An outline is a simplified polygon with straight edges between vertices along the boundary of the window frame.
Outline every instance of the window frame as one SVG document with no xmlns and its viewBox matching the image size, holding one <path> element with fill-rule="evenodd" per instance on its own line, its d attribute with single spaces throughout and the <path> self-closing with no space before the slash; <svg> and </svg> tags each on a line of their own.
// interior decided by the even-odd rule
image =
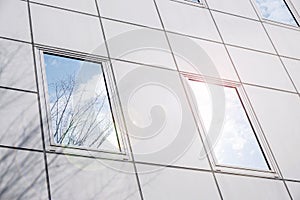
<svg viewBox="0 0 300 200">
<path fill-rule="evenodd" d="M 264 22 L 269 23 L 275 25 L 279 25 L 285 27 L 292 28 L 298 30 L 300 29 L 300 18 L 299 14 L 292 3 L 288 0 L 283 0 L 287 7 L 287 8 L 294 19 L 297 25 L 294 25 L 281 22 L 264 18 L 258 4 L 257 5 L 256 0 L 251 0 L 255 9 L 258 14 L 261 21 Z"/>
<path fill-rule="evenodd" d="M 191 0 L 169 0 L 176 3 L 179 3 L 192 6 L 201 7 L 207 7 L 206 2 L 203 0 L 196 0 L 199 2 L 195 2 Z"/>
<path fill-rule="evenodd" d="M 43 46 L 36 46 L 35 50 L 37 63 L 38 84 L 40 85 L 39 89 L 40 99 L 42 110 L 43 127 L 44 133 L 44 138 L 46 145 L 46 150 L 52 152 L 57 152 L 62 153 L 96 157 L 103 158 L 108 158 L 117 159 L 128 160 L 130 159 L 128 139 L 125 123 L 122 112 L 121 105 L 119 97 L 117 90 L 117 86 L 114 75 L 113 70 L 109 61 L 107 58 L 91 55 L 74 52 L 66 50 L 45 47 Z M 52 55 L 64 58 L 68 58 L 77 60 L 81 61 L 85 61 L 101 65 L 104 77 L 106 88 L 107 95 L 111 110 L 111 114 L 114 122 L 115 129 L 120 146 L 120 151 L 113 151 L 90 148 L 86 147 L 74 146 L 69 146 L 61 144 L 55 144 L 53 136 L 53 131 L 51 127 L 51 114 L 49 105 L 49 100 L 48 87 L 46 77 L 46 69 L 44 59 L 44 54 Z"/>
<path fill-rule="evenodd" d="M 187 95 L 190 101 L 192 109 L 194 113 L 196 122 L 198 124 L 200 135 L 206 149 L 207 155 L 214 171 L 219 172 L 230 173 L 235 174 L 248 175 L 262 177 L 266 177 L 279 178 L 279 170 L 268 143 L 260 125 L 258 121 L 248 98 L 241 83 L 238 82 L 214 78 L 191 73 L 184 72 L 180 72 L 181 76 L 182 76 L 184 85 L 187 91 Z M 265 170 L 255 169 L 243 167 L 233 166 L 227 165 L 217 164 L 216 160 L 212 146 L 207 139 L 207 135 L 202 118 L 200 114 L 197 109 L 197 102 L 194 101 L 192 97 L 193 90 L 190 87 L 188 82 L 189 80 L 199 82 L 233 88 L 236 90 L 237 94 L 247 116 L 249 122 L 253 130 L 254 135 L 267 164 L 271 170 Z"/>
<path fill-rule="evenodd" d="M 191 3 L 199 4 L 203 4 L 204 3 L 200 1 L 202 0 L 195 0 L 198 2 L 196 2 L 192 0 L 183 0 Z"/>
</svg>

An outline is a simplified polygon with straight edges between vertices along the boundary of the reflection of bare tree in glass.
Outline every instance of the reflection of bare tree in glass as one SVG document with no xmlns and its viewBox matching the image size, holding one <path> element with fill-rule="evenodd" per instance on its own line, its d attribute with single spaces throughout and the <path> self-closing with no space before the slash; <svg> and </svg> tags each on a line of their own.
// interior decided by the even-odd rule
<svg viewBox="0 0 300 200">
<path fill-rule="evenodd" d="M 77 83 L 74 76 L 70 76 L 64 79 L 56 81 L 55 83 L 49 85 L 49 89 L 51 89 L 53 94 L 50 93 L 50 106 L 52 127 L 54 138 L 54 142 L 58 144 L 89 147 L 98 149 L 105 141 L 110 134 L 114 133 L 114 125 L 112 119 L 105 88 L 100 88 L 97 92 L 93 91 L 92 94 L 87 85 Z"/>
</svg>

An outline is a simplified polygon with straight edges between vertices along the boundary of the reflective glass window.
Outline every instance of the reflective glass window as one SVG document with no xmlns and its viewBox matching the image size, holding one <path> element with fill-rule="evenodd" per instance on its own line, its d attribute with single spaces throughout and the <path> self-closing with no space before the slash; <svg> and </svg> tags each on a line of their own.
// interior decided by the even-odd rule
<svg viewBox="0 0 300 200">
<path fill-rule="evenodd" d="M 222 87 L 224 92 L 224 102 L 220 102 L 221 100 L 215 101 L 220 104 L 224 104 L 225 113 L 223 118 L 222 127 L 218 134 L 218 138 L 215 144 L 211 144 L 213 153 L 215 159 L 216 165 L 224 166 L 237 167 L 249 169 L 270 170 L 269 166 L 255 132 L 250 121 L 243 104 L 239 96 L 237 89 L 233 87 L 228 87 L 216 85 L 209 86 L 208 84 L 202 82 L 189 80 L 189 85 L 193 92 L 197 107 L 199 113 L 207 134 L 213 124 L 211 124 L 213 115 L 219 113 L 213 113 L 218 111 L 212 111 L 212 97 L 209 88 L 218 87 Z"/>
<path fill-rule="evenodd" d="M 120 151 L 120 144 L 115 125 L 108 93 L 106 77 L 101 64 L 53 55 L 48 54 L 44 54 L 44 58 L 47 83 L 51 124 L 52 138 L 55 144 L 66 146 L 80 147 L 98 150 Z"/>
<path fill-rule="evenodd" d="M 258 6 L 263 18 L 274 21 L 278 22 L 295 26 L 299 26 L 298 25 L 293 15 L 284 0 L 256 0 L 256 2 Z"/>
</svg>

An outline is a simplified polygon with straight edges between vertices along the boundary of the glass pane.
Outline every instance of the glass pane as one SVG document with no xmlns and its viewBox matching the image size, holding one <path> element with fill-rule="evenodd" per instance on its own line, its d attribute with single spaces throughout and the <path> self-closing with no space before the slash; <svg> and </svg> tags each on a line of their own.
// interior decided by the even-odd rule
<svg viewBox="0 0 300 200">
<path fill-rule="evenodd" d="M 53 139 L 56 144 L 89 148 L 113 151 L 120 151 L 119 143 L 112 115 L 103 73 L 101 64 L 92 63 L 68 58 L 45 54 L 44 56 L 48 89 L 52 126 Z"/>
<path fill-rule="evenodd" d="M 185 0 L 188 1 L 196 3 L 201 3 L 201 0 Z"/>
<path fill-rule="evenodd" d="M 219 86 L 213 86 L 216 87 L 223 87 L 225 95 L 225 114 L 222 128 L 217 141 L 213 149 L 217 165 L 222 165 L 263 170 L 270 170 L 252 128 L 237 92 L 235 88 Z M 209 90 L 208 85 L 202 82 L 192 81 L 188 81 L 196 99 L 198 110 L 205 126 L 206 132 L 208 132 L 212 118 L 213 113 L 212 110 L 211 96 Z"/>
<path fill-rule="evenodd" d="M 262 15 L 265 19 L 271 20 L 283 23 L 292 25 L 297 26 L 297 24 L 292 14 L 288 8 L 284 0 L 256 0 L 257 5 L 258 5 Z"/>
</svg>

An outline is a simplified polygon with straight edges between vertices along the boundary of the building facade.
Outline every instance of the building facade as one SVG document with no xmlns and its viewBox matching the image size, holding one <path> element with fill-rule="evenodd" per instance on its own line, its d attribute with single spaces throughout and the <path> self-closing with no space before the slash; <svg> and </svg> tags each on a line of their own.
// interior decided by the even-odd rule
<svg viewBox="0 0 300 200">
<path fill-rule="evenodd" d="M 112 200 L 163 200 L 167 199 L 248 200 L 281 200 L 300 199 L 300 0 L 196 0 L 0 0 L 0 200 L 20 199 L 85 200 L 99 199 Z"/>
</svg>

